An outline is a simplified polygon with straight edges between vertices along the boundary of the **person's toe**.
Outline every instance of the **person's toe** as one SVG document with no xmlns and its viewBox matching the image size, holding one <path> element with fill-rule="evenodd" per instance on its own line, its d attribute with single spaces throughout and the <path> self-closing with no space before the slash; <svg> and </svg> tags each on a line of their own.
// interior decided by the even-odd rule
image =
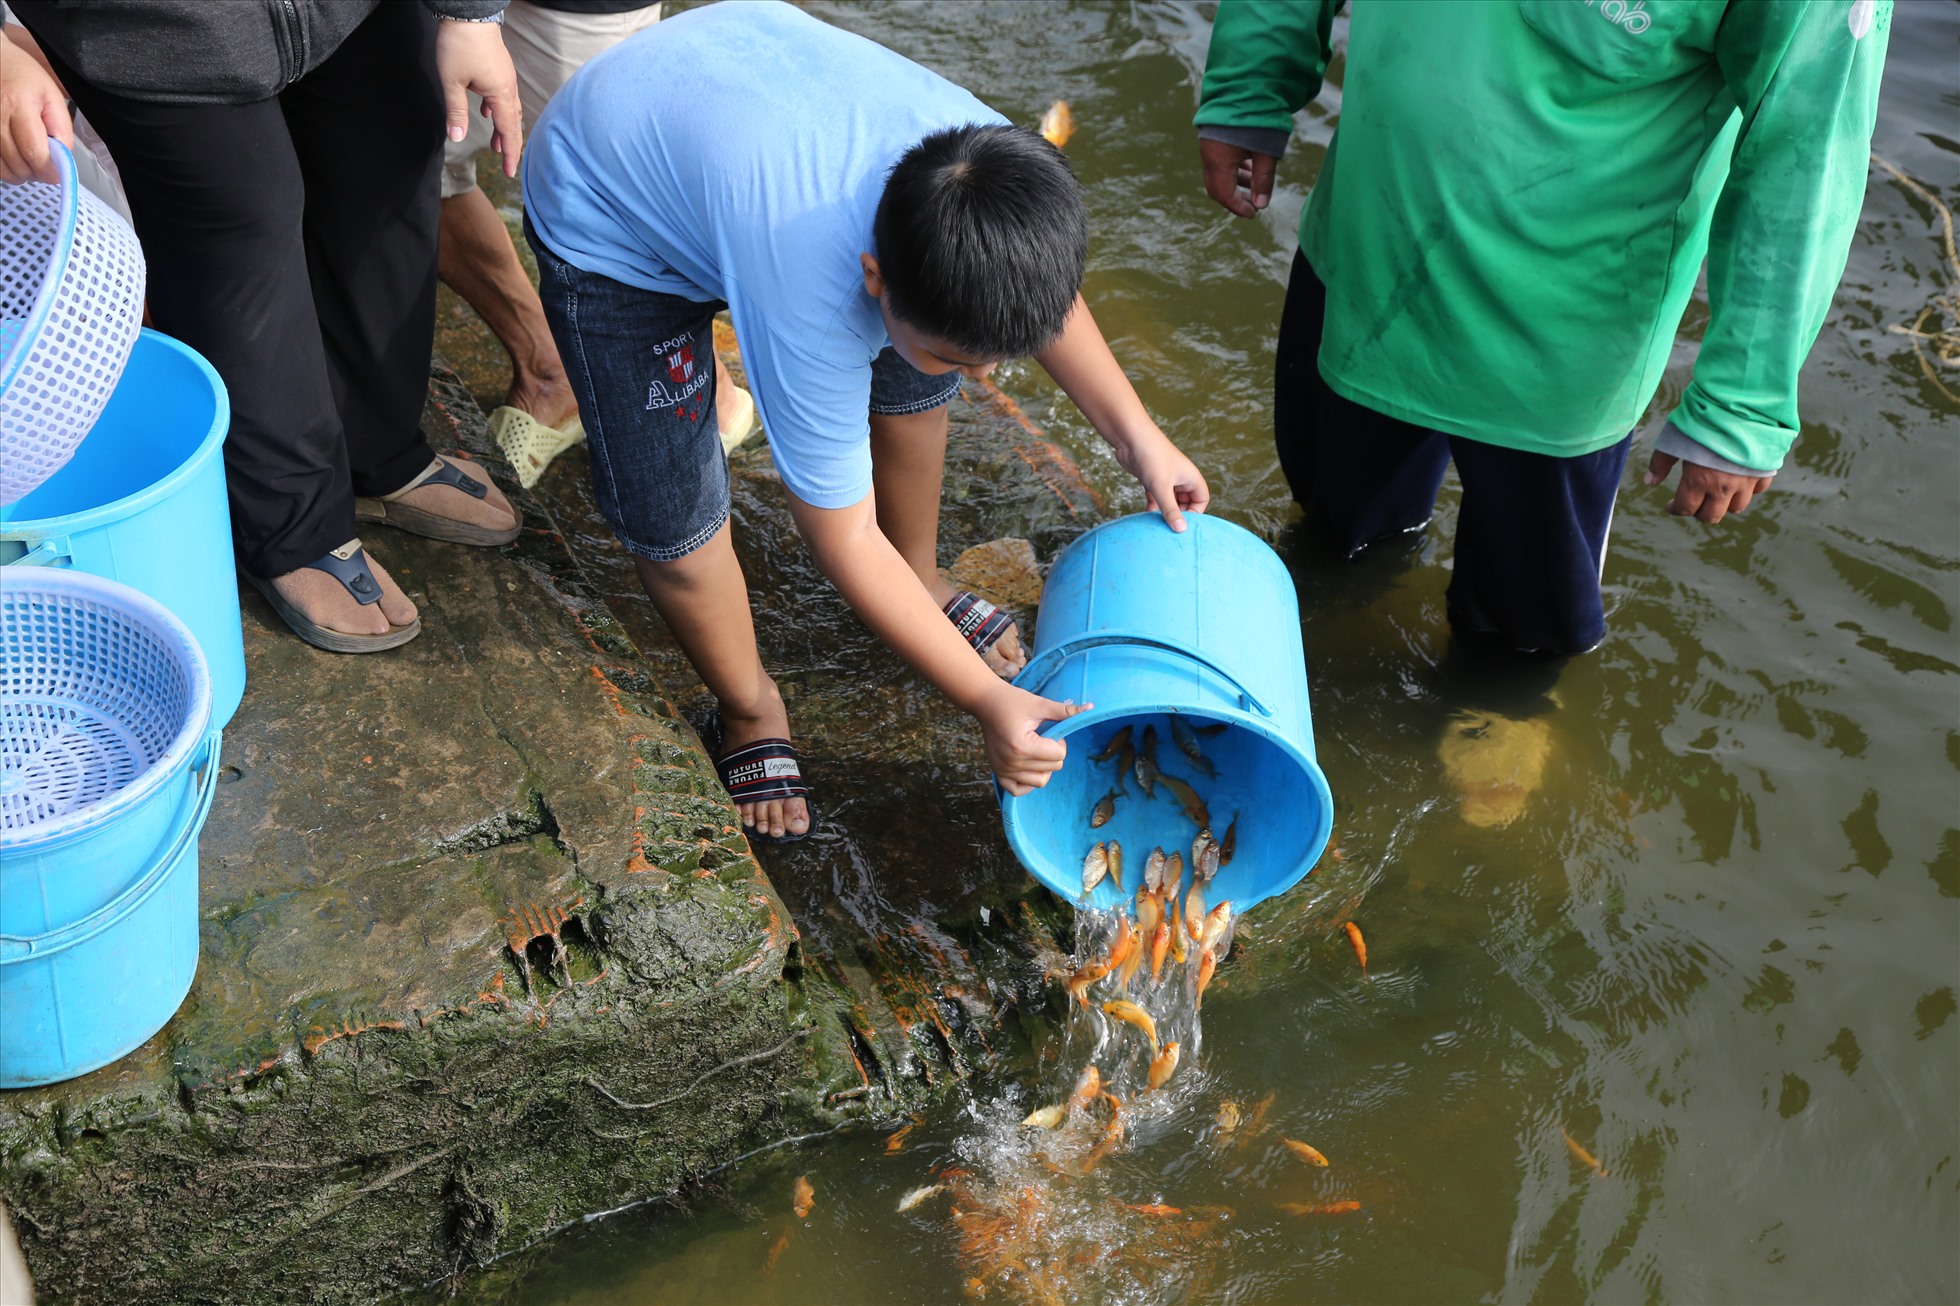
<svg viewBox="0 0 1960 1306">
<path fill-rule="evenodd" d="M 787 827 L 790 832 L 798 835 L 807 833 L 810 827 L 810 820 L 807 802 L 802 798 L 790 800 L 784 804 L 787 817 Z"/>
<path fill-rule="evenodd" d="M 504 529 L 517 523 L 518 513 L 488 473 L 466 455 L 459 452 L 448 456 L 453 460 L 464 465 L 465 471 L 484 485 L 486 491 L 484 499 L 477 502 L 486 515 L 492 519 L 487 523 Z"/>
<path fill-rule="evenodd" d="M 1026 657 L 1021 645 L 1017 625 L 1011 625 L 985 655 L 985 660 L 991 669 L 1004 678 L 1010 679 L 1025 666 Z"/>
<path fill-rule="evenodd" d="M 742 823 L 745 827 L 753 829 L 758 826 L 759 804 L 751 803 L 738 804 L 738 810 Z"/>
<path fill-rule="evenodd" d="M 758 828 L 771 837 L 780 837 L 785 829 L 785 823 L 782 800 L 776 799 L 763 803 L 763 816 L 758 822 Z"/>
<path fill-rule="evenodd" d="M 397 627 L 412 624 L 419 616 L 419 609 L 406 595 L 383 567 L 369 553 L 368 562 L 371 571 L 382 591 L 381 599 L 371 607 L 378 608 L 385 624 Z"/>
<path fill-rule="evenodd" d="M 378 609 L 380 605 L 362 605 L 330 574 L 316 568 L 304 567 L 274 579 L 272 585 L 283 599 L 316 625 L 337 633 L 360 636 L 386 633 L 388 627 L 387 618 Z"/>
</svg>

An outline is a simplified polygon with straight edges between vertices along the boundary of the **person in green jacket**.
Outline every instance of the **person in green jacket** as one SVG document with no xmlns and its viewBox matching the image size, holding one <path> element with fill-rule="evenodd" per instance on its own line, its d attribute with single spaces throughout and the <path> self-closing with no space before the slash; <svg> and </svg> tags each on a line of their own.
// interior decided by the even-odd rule
<svg viewBox="0 0 1960 1306">
<path fill-rule="evenodd" d="M 1454 458 L 1463 489 L 1448 605 L 1452 625 L 1524 650 L 1563 655 L 1592 649 L 1606 633 L 1599 584 L 1612 508 L 1634 428 L 1657 390 L 1705 256 L 1710 313 L 1690 384 L 1660 434 L 1643 480 L 1653 487 L 1682 465 L 1669 512 L 1714 524 L 1767 488 L 1798 433 L 1797 377 L 1838 285 L 1861 203 L 1891 10 L 1890 0 L 1422 0 L 1369 0 L 1351 13 L 1339 125 L 1304 214 L 1277 345 L 1274 435 L 1291 489 L 1346 553 L 1426 525 L 1445 467 Z M 1236 216 L 1253 219 L 1265 207 L 1297 113 L 1321 90 L 1339 0 L 1220 0 L 1196 117 L 1206 193 Z"/>
</svg>

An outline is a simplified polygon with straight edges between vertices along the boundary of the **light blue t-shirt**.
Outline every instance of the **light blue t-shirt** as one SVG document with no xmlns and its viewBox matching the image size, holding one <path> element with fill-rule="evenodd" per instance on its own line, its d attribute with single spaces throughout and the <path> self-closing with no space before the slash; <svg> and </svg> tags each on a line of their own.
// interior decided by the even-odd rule
<svg viewBox="0 0 1960 1306">
<path fill-rule="evenodd" d="M 593 59 L 553 98 L 526 146 L 523 193 L 528 217 L 546 246 L 571 265 L 630 285 L 693 299 L 726 301 L 778 469 L 787 487 L 809 504 L 833 509 L 860 502 L 872 489 L 867 414 L 871 360 L 889 343 L 876 302 L 864 292 L 859 253 L 872 252 L 872 220 L 890 168 L 906 150 L 937 129 L 1006 120 L 963 89 L 872 41 L 844 32 L 783 3 L 726 0 L 663 21 Z"/>
</svg>

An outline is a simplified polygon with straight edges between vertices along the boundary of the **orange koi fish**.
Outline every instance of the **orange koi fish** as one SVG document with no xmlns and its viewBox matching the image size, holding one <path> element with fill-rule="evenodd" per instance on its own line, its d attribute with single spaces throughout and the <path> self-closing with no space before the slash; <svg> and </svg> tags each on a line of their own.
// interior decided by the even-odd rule
<svg viewBox="0 0 1960 1306">
<path fill-rule="evenodd" d="M 1110 1000 L 1101 1004 L 1104 1012 L 1116 1019 L 1132 1025 L 1144 1033 L 1149 1040 L 1153 1057 L 1160 1051 L 1155 1021 L 1146 1011 L 1135 1003 L 1124 1000 Z"/>
<path fill-rule="evenodd" d="M 1101 1075 L 1097 1066 L 1090 1064 L 1081 1074 L 1067 1101 L 1067 1107 L 1071 1110 L 1084 1108 L 1101 1094 Z"/>
<path fill-rule="evenodd" d="M 1021 1123 L 1023 1127 L 1031 1128 L 1052 1129 L 1059 1128 L 1066 1119 L 1068 1112 L 1067 1104 L 1055 1104 L 1039 1108 L 1029 1114 Z"/>
<path fill-rule="evenodd" d="M 1215 950 L 1216 946 L 1223 938 L 1231 923 L 1232 913 L 1230 900 L 1217 904 L 1205 918 L 1201 946 L 1208 951 Z"/>
<path fill-rule="evenodd" d="M 1090 760 L 1098 763 L 1107 762 L 1130 747 L 1131 736 L 1133 727 L 1125 724 L 1112 735 L 1102 752 L 1092 756 Z"/>
<path fill-rule="evenodd" d="M 1188 818 L 1201 828 L 1210 827 L 1210 814 L 1207 806 L 1191 785 L 1175 776 L 1160 773 L 1157 778 L 1172 791 Z"/>
<path fill-rule="evenodd" d="M 1289 1138 L 1282 1138 L 1283 1144 L 1298 1158 L 1317 1167 L 1327 1167 L 1329 1162 L 1327 1157 L 1309 1144 Z"/>
<path fill-rule="evenodd" d="M 1207 910 L 1201 881 L 1194 876 L 1193 883 L 1185 898 L 1184 907 L 1184 924 L 1193 942 L 1202 940 Z"/>
<path fill-rule="evenodd" d="M 1206 948 L 1201 955 L 1197 972 L 1195 984 L 1194 1010 L 1201 1010 L 1203 995 L 1215 972 L 1216 966 L 1216 956 L 1212 950 Z"/>
<path fill-rule="evenodd" d="M 1168 949 L 1171 936 L 1169 921 L 1160 921 L 1152 936 L 1150 944 L 1151 976 L 1153 984 L 1161 983 L 1161 972 Z"/>
<path fill-rule="evenodd" d="M 1138 1204 L 1125 1203 L 1126 1208 L 1139 1214 L 1156 1217 L 1180 1216 L 1184 1213 L 1181 1208 L 1160 1203 Z"/>
<path fill-rule="evenodd" d="M 764 1269 L 764 1274 L 773 1276 L 778 1261 L 788 1246 L 794 1225 L 785 1228 L 768 1249 Z"/>
<path fill-rule="evenodd" d="M 1163 1044 L 1162 1049 L 1152 1061 L 1148 1071 L 1148 1085 L 1151 1090 L 1160 1089 L 1174 1073 L 1178 1065 L 1180 1057 L 1180 1042 L 1170 1041 Z"/>
<path fill-rule="evenodd" d="M 792 1192 L 792 1209 L 798 1219 L 807 1218 L 814 1206 L 814 1190 L 806 1175 L 800 1175 L 794 1182 Z"/>
<path fill-rule="evenodd" d="M 1106 960 L 1086 965 L 1072 976 L 1067 985 L 1068 991 L 1083 1007 L 1088 1005 L 1086 994 L 1088 988 L 1108 975 L 1113 968 L 1110 962 Z"/>
<path fill-rule="evenodd" d="M 886 1138 L 884 1149 L 885 1154 L 890 1155 L 898 1153 L 903 1147 L 910 1134 L 917 1126 L 919 1122 L 917 1118 L 913 1119 Z"/>
<path fill-rule="evenodd" d="M 1576 1159 L 1586 1166 L 1595 1177 L 1607 1177 L 1609 1173 L 1603 1165 L 1565 1130 L 1561 1128 L 1560 1132 L 1566 1144 Z"/>
<path fill-rule="evenodd" d="M 1345 931 L 1362 970 L 1365 974 L 1367 962 L 1367 950 L 1365 940 L 1361 930 L 1354 922 L 1350 920 L 1344 924 Z"/>
<path fill-rule="evenodd" d="M 1067 100 L 1056 99 L 1040 119 L 1039 130 L 1044 139 L 1059 149 L 1064 147 L 1075 131 L 1075 120 Z"/>
<path fill-rule="evenodd" d="M 1352 1200 L 1346 1200 L 1328 1203 L 1280 1203 L 1277 1208 L 1290 1215 L 1299 1216 L 1338 1214 L 1355 1212 L 1362 1209 L 1362 1203 Z"/>
<path fill-rule="evenodd" d="M 1110 839 L 1106 846 L 1107 867 L 1109 876 L 1119 894 L 1126 892 L 1122 877 L 1122 852 L 1119 842 Z"/>
<path fill-rule="evenodd" d="M 1121 966 L 1128 957 L 1137 944 L 1136 934 L 1127 917 L 1119 918 L 1116 935 L 1106 959 L 1107 963 L 1113 968 Z"/>
</svg>

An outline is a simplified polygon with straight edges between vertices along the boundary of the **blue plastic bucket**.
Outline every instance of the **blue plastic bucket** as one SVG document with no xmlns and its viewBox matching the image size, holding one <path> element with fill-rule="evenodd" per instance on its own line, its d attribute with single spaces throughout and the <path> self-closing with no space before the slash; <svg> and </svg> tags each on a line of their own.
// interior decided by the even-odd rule
<svg viewBox="0 0 1960 1306">
<path fill-rule="evenodd" d="M 230 419 L 228 397 L 218 375 L 200 355 L 178 341 L 145 328 L 103 413 L 66 465 L 21 500 L 0 511 L 0 556 L 10 585 L 24 568 L 38 565 L 72 569 L 114 579 L 154 598 L 184 621 L 203 648 L 212 676 L 215 727 L 228 725 L 245 689 L 245 661 L 222 453 Z"/>
<path fill-rule="evenodd" d="M 26 1087 L 71 1078 L 114 1060 L 139 1046 L 167 1022 L 188 992 L 198 959 L 197 840 L 215 792 L 220 736 L 212 724 L 211 680 L 203 654 L 188 628 L 154 600 L 116 582 L 62 568 L 10 573 L 0 594 L 0 873 L 0 1088 Z"/>
<path fill-rule="evenodd" d="M 1283 563 L 1256 535 L 1219 518 L 1194 514 L 1180 535 L 1152 511 L 1105 523 L 1075 541 L 1054 561 L 1043 593 L 1032 657 L 1014 683 L 1032 693 L 1094 706 L 1047 732 L 1068 742 L 1068 761 L 1043 789 L 1001 799 L 1007 838 L 1024 866 L 1047 887 L 1072 901 L 1083 902 L 1081 867 L 1094 843 L 1114 839 L 1123 846 L 1125 894 L 1106 878 L 1086 902 L 1104 910 L 1126 901 L 1130 910 L 1151 848 L 1189 853 L 1198 827 L 1165 784 L 1147 799 L 1133 770 L 1124 776 L 1111 821 L 1097 829 L 1090 822 L 1098 801 L 1117 787 L 1117 761 L 1092 761 L 1125 725 L 1137 745 L 1154 725 L 1160 771 L 1188 782 L 1208 807 L 1213 835 L 1221 839 L 1236 820 L 1234 855 L 1206 891 L 1209 903 L 1231 900 L 1237 912 L 1291 888 L 1311 871 L 1331 832 L 1333 800 L 1316 760 L 1297 598 Z M 1199 749 L 1218 774 L 1209 778 L 1176 746 L 1172 716 L 1193 727 Z"/>
</svg>

